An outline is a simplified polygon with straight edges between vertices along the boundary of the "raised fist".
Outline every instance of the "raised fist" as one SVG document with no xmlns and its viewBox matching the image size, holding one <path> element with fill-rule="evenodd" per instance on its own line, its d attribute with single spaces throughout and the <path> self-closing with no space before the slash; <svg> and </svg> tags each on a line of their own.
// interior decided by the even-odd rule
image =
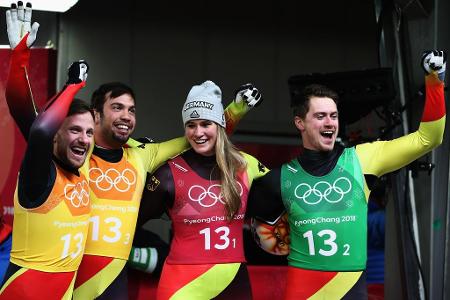
<svg viewBox="0 0 450 300">
<path fill-rule="evenodd" d="M 426 73 L 429 74 L 433 73 L 437 73 L 439 79 L 443 81 L 445 76 L 447 55 L 444 51 L 434 50 L 428 50 L 430 51 L 425 51 L 422 56 L 422 66 Z"/>
<path fill-rule="evenodd" d="M 252 84 L 248 83 L 239 87 L 238 89 L 235 93 L 235 102 L 238 103 L 245 102 L 250 108 L 258 106 L 262 101 L 263 100 L 260 92 Z"/>
<path fill-rule="evenodd" d="M 29 32 L 26 42 L 27 47 L 30 48 L 33 44 L 35 42 L 39 25 L 36 21 L 31 25 L 32 8 L 31 3 L 27 3 L 25 9 L 22 1 L 18 1 L 17 5 L 14 3 L 11 4 L 11 9 L 7 10 L 6 13 L 7 33 L 11 49 L 14 49 Z"/>
<path fill-rule="evenodd" d="M 66 83 L 68 84 L 72 84 L 81 83 L 82 81 L 86 81 L 88 74 L 89 67 L 86 61 L 84 60 L 74 61 L 69 67 L 68 70 L 68 79 Z"/>
</svg>

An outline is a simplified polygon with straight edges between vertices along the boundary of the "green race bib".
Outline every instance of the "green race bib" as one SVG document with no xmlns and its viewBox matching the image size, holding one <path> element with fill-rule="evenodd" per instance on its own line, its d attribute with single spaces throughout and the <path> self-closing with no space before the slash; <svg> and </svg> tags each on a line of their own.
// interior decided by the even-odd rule
<svg viewBox="0 0 450 300">
<path fill-rule="evenodd" d="M 332 171 L 327 175 L 320 177 L 312 176 L 304 170 L 296 159 L 282 166 L 281 175 L 281 190 L 283 201 L 289 215 L 290 232 L 291 238 L 290 253 L 288 257 L 289 265 L 307 269 L 330 271 L 348 271 L 365 269 L 367 256 L 367 203 L 364 191 L 364 178 L 354 148 L 346 148 Z"/>
</svg>

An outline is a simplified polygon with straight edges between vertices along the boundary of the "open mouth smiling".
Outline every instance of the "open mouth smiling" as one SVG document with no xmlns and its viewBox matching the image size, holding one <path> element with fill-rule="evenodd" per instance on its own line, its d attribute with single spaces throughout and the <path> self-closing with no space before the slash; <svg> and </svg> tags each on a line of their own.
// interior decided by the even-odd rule
<svg viewBox="0 0 450 300">
<path fill-rule="evenodd" d="M 193 141 L 197 144 L 203 144 L 207 142 L 207 140 L 206 139 L 203 139 L 199 140 L 195 140 Z"/>
<path fill-rule="evenodd" d="M 77 156 L 84 156 L 87 150 L 87 149 L 82 147 L 76 146 L 74 146 L 70 148 L 73 153 Z"/>
<path fill-rule="evenodd" d="M 325 130 L 327 131 L 322 131 L 320 134 L 324 137 L 330 139 L 333 137 L 334 133 L 334 131 L 330 130 Z"/>
</svg>

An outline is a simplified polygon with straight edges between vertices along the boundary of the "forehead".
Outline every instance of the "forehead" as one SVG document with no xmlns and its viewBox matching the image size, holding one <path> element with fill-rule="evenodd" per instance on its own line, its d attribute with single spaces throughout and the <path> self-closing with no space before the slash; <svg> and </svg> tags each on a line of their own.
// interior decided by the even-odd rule
<svg viewBox="0 0 450 300">
<path fill-rule="evenodd" d="M 76 126 L 84 129 L 85 130 L 89 130 L 94 128 L 94 121 L 92 116 L 90 112 L 84 112 L 86 113 L 76 114 L 72 115 L 66 118 L 63 125 L 65 127 L 71 127 Z"/>
<path fill-rule="evenodd" d="M 336 104 L 333 99 L 326 97 L 311 97 L 309 103 L 309 112 L 312 113 L 323 112 L 330 113 L 337 112 L 337 108 Z"/>
<path fill-rule="evenodd" d="M 109 97 L 106 99 L 105 104 L 109 105 L 116 104 L 120 104 L 127 107 L 130 107 L 135 105 L 135 101 L 134 100 L 131 96 L 130 94 L 123 94 L 123 95 L 113 98 Z"/>
<path fill-rule="evenodd" d="M 216 125 L 216 123 L 210 120 L 202 119 L 199 119 L 195 120 L 191 120 L 187 122 L 186 121 L 186 125 L 190 124 L 199 125 L 206 123 L 210 123 L 214 125 Z"/>
</svg>

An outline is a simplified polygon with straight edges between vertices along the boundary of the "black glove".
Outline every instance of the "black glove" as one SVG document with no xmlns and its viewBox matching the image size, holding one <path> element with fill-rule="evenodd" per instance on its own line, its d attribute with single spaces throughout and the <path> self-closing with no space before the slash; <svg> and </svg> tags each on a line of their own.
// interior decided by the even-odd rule
<svg viewBox="0 0 450 300">
<path fill-rule="evenodd" d="M 68 71 L 68 79 L 66 83 L 67 84 L 75 84 L 83 82 L 81 81 L 86 81 L 88 74 L 89 67 L 88 63 L 84 60 L 80 60 L 75 62 L 74 62 L 69 66 Z"/>
<path fill-rule="evenodd" d="M 254 87 L 251 83 L 248 83 L 241 86 L 236 90 L 235 95 L 235 103 L 239 103 L 243 101 L 251 108 L 260 105 L 263 100 L 262 96 L 258 89 Z"/>
<path fill-rule="evenodd" d="M 423 53 L 422 57 L 421 64 L 424 70 L 427 74 L 436 73 L 441 81 L 444 81 L 446 68 L 446 64 L 447 56 L 445 52 L 444 51 L 434 50 L 428 50 Z"/>
</svg>

